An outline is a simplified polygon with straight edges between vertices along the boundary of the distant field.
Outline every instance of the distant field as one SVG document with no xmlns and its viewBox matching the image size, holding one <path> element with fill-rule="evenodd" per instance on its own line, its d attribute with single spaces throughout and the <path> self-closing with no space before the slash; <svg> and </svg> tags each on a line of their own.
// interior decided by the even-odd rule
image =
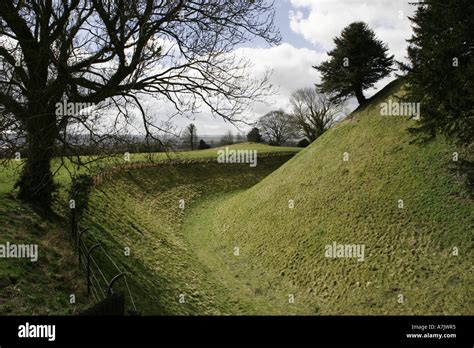
<svg viewBox="0 0 474 348">
<path fill-rule="evenodd" d="M 148 161 L 151 159 L 155 161 L 161 161 L 169 159 L 190 159 L 213 158 L 217 158 L 217 153 L 220 149 L 224 149 L 225 146 L 203 150 L 146 154 L 135 153 L 130 154 L 129 158 L 130 162 Z M 21 161 L 10 161 L 7 167 L 0 166 L 0 194 L 10 192 L 18 176 L 22 163 Z M 262 154 L 268 154 L 278 152 L 289 152 L 294 153 L 299 152 L 302 148 L 294 147 L 288 147 L 270 146 L 265 144 L 255 143 L 238 143 L 240 144 L 229 145 L 228 148 L 236 150 L 255 150 Z M 118 156 L 101 159 L 91 156 L 83 156 L 82 161 L 91 163 L 87 166 L 79 170 L 81 172 L 86 171 L 86 167 L 92 170 L 112 165 L 125 163 L 124 156 Z M 61 184 L 68 185 L 70 181 L 70 176 L 68 172 L 64 167 L 67 166 L 70 171 L 75 172 L 74 166 L 66 159 L 63 161 L 57 159 L 53 161 L 53 168 L 56 173 L 56 180 Z"/>
</svg>

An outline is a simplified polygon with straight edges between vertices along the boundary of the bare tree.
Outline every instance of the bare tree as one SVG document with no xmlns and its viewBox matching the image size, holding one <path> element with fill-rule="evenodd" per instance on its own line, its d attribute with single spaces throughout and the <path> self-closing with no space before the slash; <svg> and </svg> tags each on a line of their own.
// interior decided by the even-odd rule
<svg viewBox="0 0 474 348">
<path fill-rule="evenodd" d="M 235 137 L 235 142 L 237 143 L 241 143 L 245 141 L 246 141 L 246 135 L 240 132 L 237 132 L 236 136 Z"/>
<path fill-rule="evenodd" d="M 232 131 L 229 130 L 221 139 L 220 143 L 223 145 L 230 145 L 234 144 L 234 136 L 232 132 Z"/>
<path fill-rule="evenodd" d="M 269 92 L 268 75 L 259 80 L 248 80 L 249 62 L 231 53 L 236 46 L 255 37 L 262 38 L 271 44 L 279 43 L 279 35 L 273 23 L 273 2 L 268 0 L 121 0 L 111 1 L 91 0 L 0 0 L 0 112 L 2 132 L 22 133 L 28 147 L 27 156 L 18 185 L 21 199 L 43 206 L 50 206 L 54 186 L 50 163 L 53 156 L 62 154 L 61 149 L 71 150 L 76 144 L 70 141 L 70 132 L 85 132 L 93 141 L 110 143 L 110 134 L 119 134 L 137 126 L 137 122 L 147 138 L 156 137 L 161 130 L 159 124 L 147 115 L 142 104 L 142 98 L 146 95 L 167 100 L 180 112 L 196 112 L 202 108 L 231 122 L 239 121 L 249 102 L 264 96 Z M 68 107 L 66 112 L 56 109 L 63 99 Z M 91 104 L 97 106 L 101 112 L 89 112 Z"/>
<path fill-rule="evenodd" d="M 291 96 L 290 101 L 293 111 L 294 121 L 302 136 L 304 136 L 311 142 L 318 138 L 321 135 L 333 124 L 337 117 L 342 111 L 342 105 L 333 101 L 332 100 L 330 95 L 318 92 L 317 88 L 305 88 L 295 91 Z"/>
<path fill-rule="evenodd" d="M 185 129 L 184 136 L 184 140 L 187 145 L 188 143 L 191 150 L 192 150 L 196 149 L 197 145 L 197 129 L 195 125 L 191 123 Z"/>
<path fill-rule="evenodd" d="M 287 114 L 282 109 L 277 111 L 272 111 L 261 117 L 258 122 L 259 129 L 261 130 L 264 136 L 271 145 L 278 145 L 278 146 L 283 144 L 295 136 L 296 132 L 295 124 L 292 115 Z"/>
</svg>

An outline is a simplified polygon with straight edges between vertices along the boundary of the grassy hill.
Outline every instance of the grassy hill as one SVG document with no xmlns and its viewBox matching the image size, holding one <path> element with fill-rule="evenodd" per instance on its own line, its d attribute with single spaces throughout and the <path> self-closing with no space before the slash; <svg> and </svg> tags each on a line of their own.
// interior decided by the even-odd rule
<svg viewBox="0 0 474 348">
<path fill-rule="evenodd" d="M 38 248 L 38 260 L 34 262 L 24 258 L 0 258 L 0 315 L 67 315 L 76 314 L 92 304 L 91 298 L 87 298 L 84 276 L 77 268 L 77 260 L 67 236 L 65 220 L 58 217 L 46 220 L 30 208 L 19 203 L 11 192 L 12 186 L 8 185 L 10 174 L 3 171 L 0 176 L 4 181 L 4 186 L 0 188 L 0 244 L 36 244 Z M 71 302 L 71 295 L 75 296 L 75 301 Z"/>
<path fill-rule="evenodd" d="M 224 284 L 236 278 L 244 286 L 234 295 L 255 303 L 272 303 L 272 310 L 259 309 L 260 313 L 305 314 L 474 314 L 472 290 L 474 286 L 473 250 L 474 213 L 472 195 L 467 191 L 465 179 L 458 171 L 458 164 L 451 159 L 456 148 L 440 140 L 426 144 L 410 144 L 413 139 L 406 130 L 416 122 L 404 117 L 380 116 L 379 103 L 402 93 L 402 84 L 398 81 L 390 85 L 370 100 L 370 104 L 354 113 L 259 183 L 246 191 L 207 201 L 196 207 L 186 219 L 184 232 L 194 244 L 199 257 Z M 366 257 L 362 263 L 353 258 L 325 258 L 325 246 L 333 244 L 364 244 Z M 237 258 L 231 251 L 239 247 L 240 254 Z M 344 153 L 348 154 L 348 161 L 343 160 Z M 295 208 L 288 207 L 291 199 Z"/>
<path fill-rule="evenodd" d="M 115 257 L 131 276 L 133 292 L 142 311 L 148 314 L 473 314 L 474 306 L 471 291 L 474 284 L 472 268 L 474 215 L 471 195 L 452 155 L 457 149 L 440 140 L 426 144 L 415 144 L 407 129 L 415 124 L 406 117 L 380 116 L 379 103 L 402 93 L 402 85 L 399 81 L 391 84 L 375 96 L 365 108 L 361 108 L 280 167 L 282 161 L 265 159 L 252 169 L 245 165 L 194 164 L 130 171 L 117 176 L 94 192 L 85 224 L 92 228 L 96 237 L 117 253 Z M 365 249 L 364 262 L 353 258 L 329 258 L 325 256 L 325 247 L 334 243 L 363 245 Z M 132 249 L 132 257 L 124 257 L 120 252 L 126 245 Z M 186 201 L 186 209 L 178 209 L 179 199 Z M 185 303 L 179 303 L 180 295 L 184 295 Z M 460 152 L 460 158 L 466 159 L 466 154 Z"/>
<path fill-rule="evenodd" d="M 130 277 L 131 286 L 140 310 L 146 313 L 189 313 L 192 309 L 173 310 L 173 306 L 164 308 L 166 302 L 159 299 L 160 294 L 167 288 L 166 282 L 173 281 L 165 274 L 158 274 L 156 278 L 146 276 L 151 271 L 142 264 L 145 257 L 138 262 L 133 261 L 138 248 L 133 244 L 132 258 L 123 259 L 123 247 L 114 238 L 114 234 L 121 234 L 121 238 L 131 238 L 141 220 L 147 221 L 147 228 L 155 233 L 156 228 L 166 227 L 162 233 L 167 233 L 178 222 L 183 212 L 175 209 L 178 198 L 186 199 L 186 205 L 190 204 L 194 195 L 217 190 L 225 190 L 222 183 L 229 189 L 251 186 L 275 169 L 300 149 L 294 148 L 273 147 L 261 144 L 241 143 L 229 147 L 235 150 L 253 149 L 266 156 L 278 155 L 275 159 L 267 158 L 259 162 L 258 168 L 251 168 L 247 165 L 228 166 L 215 163 L 170 165 L 146 170 L 135 170 L 124 172 L 108 180 L 93 193 L 89 217 L 91 221 L 91 238 L 100 240 L 121 266 L 124 262 Z M 0 167 L 0 224 L 1 230 L 0 243 L 38 244 L 39 258 L 36 263 L 25 259 L 0 259 L 0 314 L 8 315 L 55 314 L 75 314 L 91 305 L 93 299 L 86 296 L 85 277 L 78 269 L 77 260 L 68 237 L 67 215 L 67 190 L 70 184 L 69 174 L 64 167 L 60 168 L 61 159 L 54 159 L 53 166 L 57 170 L 56 181 L 61 185 L 55 201 L 56 216 L 47 221 L 16 199 L 13 187 L 22 163 L 13 160 L 7 167 Z M 167 163 L 165 159 L 216 159 L 219 147 L 207 150 L 164 154 L 153 154 L 153 159 Z M 155 194 L 167 190 L 168 198 L 158 200 L 159 204 L 153 212 L 144 203 L 153 203 L 150 191 L 156 189 Z M 101 168 L 123 162 L 123 157 L 108 158 L 95 162 L 94 166 Z M 163 240 L 171 246 L 182 243 L 172 236 L 164 235 Z M 131 154 L 130 162 L 148 160 L 147 156 L 143 154 Z M 219 308 L 203 310 L 199 305 L 194 311 L 219 313 Z M 184 177 L 190 186 L 182 192 L 175 186 L 183 184 Z M 177 250 L 171 261 L 188 257 Z M 153 259 L 162 258 L 166 260 L 169 250 L 165 254 L 147 255 Z M 169 220 L 166 226 L 161 218 L 161 213 Z M 76 303 L 70 303 L 71 294 L 75 295 Z M 135 238 L 135 243 L 140 244 L 145 239 Z M 178 264 L 168 263 L 172 271 Z M 106 275 L 111 279 L 114 269 Z M 177 215 L 167 216 L 168 210 Z M 189 290 L 188 286 L 183 286 L 182 291 Z M 202 182 L 193 182 L 199 178 L 203 178 Z M 146 247 L 158 248 L 147 243 Z M 198 281 L 189 282 L 198 286 Z M 141 199 L 134 202 L 131 197 Z M 166 199 L 171 203 L 165 207 Z M 153 240 L 160 240 L 158 234 Z M 183 283 L 176 281 L 175 286 Z M 96 259 L 102 259 L 100 253 Z M 69 163 L 69 169 L 74 169 Z"/>
<path fill-rule="evenodd" d="M 156 168 L 128 170 L 117 175 L 94 191 L 91 196 L 90 205 L 82 225 L 90 228 L 89 236 L 103 245 L 121 268 L 127 272 L 132 294 L 137 305 L 138 310 L 144 314 L 166 314 L 179 315 L 249 313 L 256 311 L 251 300 L 234 298 L 233 290 L 217 279 L 216 274 L 197 258 L 197 251 L 182 231 L 184 218 L 192 208 L 207 199 L 214 200 L 222 195 L 242 190 L 251 187 L 290 158 L 292 154 L 288 156 L 275 156 L 260 158 L 257 166 L 253 168 L 246 164 L 219 164 L 215 162 L 166 165 Z M 116 271 L 112 268 L 104 271 L 107 279 L 111 279 Z M 129 248 L 131 255 L 125 256 L 124 248 Z"/>
<path fill-rule="evenodd" d="M 219 164 L 215 162 L 164 164 L 157 167 L 125 170 L 109 178 L 92 192 L 90 205 L 81 225 L 90 228 L 87 238 L 101 243 L 121 269 L 125 270 L 138 310 L 145 314 L 197 315 L 202 314 L 474 314 L 473 232 L 474 228 L 473 196 L 460 169 L 461 160 L 473 161 L 472 153 L 463 152 L 441 139 L 425 144 L 416 143 L 407 130 L 416 123 L 406 117 L 380 116 L 380 103 L 403 93 L 402 82 L 397 80 L 372 98 L 370 102 L 339 123 L 308 147 L 295 155 L 260 157 L 255 169 L 246 164 Z M 9 224 L 10 236 L 16 238 L 17 232 L 31 214 L 23 211 L 14 222 L 15 210 L 21 207 L 3 192 L 0 201 L 0 218 Z M 33 300 L 25 300 L 30 307 L 46 299 L 52 287 L 65 298 L 72 284 L 62 268 L 56 271 L 63 277 L 41 285 Z M 364 259 L 326 257 L 326 247 L 334 243 L 359 245 L 365 248 Z M 41 270 L 44 274 L 54 268 L 54 249 L 71 250 L 45 237 L 41 237 L 50 256 Z M 261 155 L 299 151 L 256 144 L 240 144 L 233 149 L 257 149 Z M 217 148 L 173 155 L 181 159 L 215 159 Z M 38 270 L 21 268 L 2 262 L 0 266 L 0 275 L 23 272 L 32 280 Z M 25 224 L 24 238 L 31 240 L 41 221 Z M 10 175 L 0 175 L 0 191 L 10 185 Z M 54 313 L 61 312 L 61 299 L 54 302 Z M 13 303 L 9 312 L 23 312 L 18 309 L 22 303 Z M 145 155 L 132 155 L 131 161 L 144 160 Z M 460 161 L 452 161 L 454 151 L 459 151 Z M 106 278 L 111 279 L 114 269 L 106 269 Z M 66 177 L 60 175 L 60 183 L 67 184 Z M 130 256 L 125 255 L 124 248 L 130 248 Z M 7 304 L 11 302 L 5 295 L 2 299 Z M 14 283 L 5 285 L 10 292 Z M 155 158 L 164 159 L 162 153 Z"/>
<path fill-rule="evenodd" d="M 398 81 L 389 85 L 374 97 L 366 107 L 358 110 L 279 168 L 280 163 L 260 161 L 257 168 L 213 163 L 131 171 L 115 178 L 94 193 L 86 223 L 110 250 L 117 250 L 116 257 L 132 276 L 132 287 L 144 314 L 473 314 L 474 305 L 470 291 L 474 284 L 472 268 L 473 250 L 472 234 L 474 221 L 472 198 L 458 164 L 452 161 L 452 155 L 457 149 L 440 140 L 427 144 L 415 144 L 407 129 L 415 124 L 406 117 L 380 116 L 379 103 L 402 93 L 402 83 Z M 327 258 L 324 249 L 332 243 L 365 245 L 364 262 L 353 258 Z M 125 258 L 118 253 L 125 245 L 131 248 L 133 257 Z M 187 202 L 184 211 L 177 208 L 180 198 Z M 179 303 L 179 295 L 185 295 L 185 303 Z"/>
<path fill-rule="evenodd" d="M 78 169 L 66 158 L 55 158 L 52 162 L 52 170 L 56 174 L 55 179 L 58 184 L 62 186 L 62 189 L 66 189 L 70 183 L 70 173 L 78 173 L 88 171 L 86 170 L 94 171 L 116 165 L 124 164 L 124 155 L 118 155 L 101 158 L 94 156 L 82 156 L 82 161 L 86 165 Z M 155 161 L 179 160 L 196 159 L 215 159 L 219 150 L 223 149 L 227 146 L 223 146 L 202 150 L 175 152 L 171 151 L 167 153 L 162 152 L 149 154 L 137 153 L 131 153 L 129 156 L 129 162 L 140 162 L 147 161 L 151 159 Z M 0 166 L 0 196 L 5 195 L 12 191 L 13 186 L 19 175 L 24 161 L 16 161 L 12 160 L 5 166 Z M 263 144 L 246 142 L 228 146 L 231 150 L 256 150 L 259 154 L 268 155 L 283 153 L 295 153 L 301 150 L 301 148 L 295 147 L 287 147 L 271 146 Z"/>
</svg>

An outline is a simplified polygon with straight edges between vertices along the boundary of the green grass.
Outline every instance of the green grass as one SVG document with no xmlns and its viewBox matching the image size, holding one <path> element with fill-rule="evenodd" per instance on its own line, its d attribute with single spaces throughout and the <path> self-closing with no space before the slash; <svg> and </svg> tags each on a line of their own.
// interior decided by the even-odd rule
<svg viewBox="0 0 474 348">
<path fill-rule="evenodd" d="M 55 174 L 55 181 L 64 188 L 67 188 L 70 183 L 70 173 L 93 172 L 112 166 L 125 164 L 124 155 L 120 155 L 102 158 L 91 156 L 82 156 L 81 159 L 88 165 L 78 168 L 67 159 L 63 159 L 57 158 L 52 161 L 52 169 Z M 203 150 L 161 153 L 143 154 L 145 153 L 133 153 L 129 155 L 129 162 L 160 161 L 164 161 L 176 159 L 186 160 L 191 159 L 217 158 L 217 152 L 227 146 L 222 146 L 214 148 Z M 0 194 L 6 194 L 13 190 L 13 186 L 19 175 L 23 164 L 23 160 L 17 161 L 8 161 L 5 166 L 0 166 Z M 282 153 L 298 153 L 302 148 L 294 147 L 287 147 L 271 146 L 264 144 L 246 142 L 232 145 L 228 145 L 229 149 L 238 150 L 256 150 L 260 154 L 268 155 Z"/>
<path fill-rule="evenodd" d="M 287 156 L 262 157 L 256 166 L 209 163 L 164 164 L 158 167 L 126 170 L 108 179 L 92 193 L 90 206 L 81 225 L 92 228 L 89 237 L 99 240 L 126 272 L 138 309 L 145 314 L 197 315 L 202 314 L 306 314 L 310 315 L 437 314 L 474 314 L 473 246 L 474 214 L 472 196 L 457 163 L 452 161 L 452 152 L 459 151 L 461 159 L 472 161 L 472 154 L 460 150 L 441 139 L 425 144 L 415 143 L 407 130 L 416 123 L 406 117 L 380 116 L 378 103 L 403 93 L 402 83 L 398 81 L 391 84 L 371 99 L 369 104 L 339 123 L 308 147 L 287 161 Z M 325 245 L 333 244 L 365 244 L 365 262 L 351 258 L 330 259 L 325 257 Z M 183 158 L 216 158 L 216 149 L 177 155 Z M 259 152 L 278 152 L 283 149 L 264 147 Z M 125 247 L 131 248 L 130 257 L 123 254 Z M 115 275 L 113 269 L 106 269 L 107 277 Z M 134 155 L 132 161 L 144 159 L 143 155 Z M 185 203 L 185 210 L 178 208 L 181 198 Z M 185 303 L 179 303 L 179 295 L 184 293 Z M 248 149 L 263 145 L 244 144 Z M 459 250 L 459 256 L 453 256 L 453 247 Z M 350 156 L 348 161 L 343 160 L 344 152 Z M 294 296 L 295 302 L 289 304 L 289 296 Z M 289 207 L 289 200 L 294 201 L 294 208 Z M 399 208 L 399 200 L 403 200 L 403 208 Z M 237 246 L 240 255 L 233 254 Z"/>
<path fill-rule="evenodd" d="M 92 234 L 112 254 L 114 258 L 127 273 L 133 296 L 139 310 L 144 314 L 171 314 L 176 315 L 251 313 L 255 311 L 252 301 L 242 301 L 235 299 L 232 289 L 216 279 L 216 275 L 203 263 L 197 258 L 197 251 L 182 232 L 183 220 L 189 210 L 203 200 L 220 197 L 220 195 L 251 187 L 287 160 L 289 156 L 276 156 L 260 159 L 257 168 L 252 168 L 247 164 L 243 165 L 208 163 L 166 165 L 156 168 L 130 170 L 117 175 L 93 192 L 88 213 L 83 224 L 91 229 Z M 105 272 L 109 280 L 114 275 L 114 269 L 110 269 Z M 126 246 L 131 250 L 131 256 L 125 256 L 123 251 Z M 179 303 L 179 297 L 183 293 L 185 297 L 185 303 Z M 179 208 L 180 199 L 185 201 L 184 209 Z"/>
<path fill-rule="evenodd" d="M 129 272 L 139 308 L 146 314 L 345 314 L 472 314 L 474 306 L 471 291 L 474 284 L 472 268 L 473 253 L 472 234 L 474 220 L 472 197 L 451 156 L 457 149 L 441 140 L 425 144 L 413 144 L 407 129 L 415 124 L 405 117 L 380 117 L 378 104 L 393 94 L 402 94 L 400 82 L 390 85 L 371 100 L 370 104 L 343 121 L 279 168 L 275 158 L 259 162 L 259 167 L 207 164 L 192 164 L 128 171 L 109 181 L 93 194 L 92 206 L 85 222 L 108 248 L 116 251 L 116 257 Z M 345 244 L 365 244 L 366 250 L 364 263 L 352 259 L 329 259 L 324 256 L 325 246 L 334 242 Z M 127 258 L 119 255 L 124 245 L 131 248 L 132 256 Z M 186 201 L 184 212 L 177 207 L 180 198 Z M 186 304 L 178 303 L 179 294 L 186 294 Z M 452 256 L 453 247 L 458 247 L 459 256 Z M 349 161 L 343 161 L 344 152 L 349 153 Z M 289 208 L 289 200 L 294 200 L 294 209 Z M 404 204 L 403 210 L 398 207 L 400 198 Z M 289 296 L 294 296 L 295 303 L 289 303 Z M 399 295 L 403 295 L 405 302 L 399 303 Z M 233 253 L 239 247 L 239 257 Z"/>
<path fill-rule="evenodd" d="M 18 244 L 37 244 L 39 256 L 37 262 L 32 262 L 28 259 L 0 258 L 0 315 L 46 315 L 53 314 L 57 315 L 76 314 L 91 304 L 91 300 L 86 297 L 84 277 L 77 269 L 75 258 L 64 230 L 59 221 L 47 221 L 38 216 L 29 208 L 21 205 L 11 197 L 3 195 L 0 198 L 0 221 L 1 231 L 0 244 L 8 242 Z M 70 295 L 74 295 L 76 303 L 70 303 Z"/>
<path fill-rule="evenodd" d="M 211 202 L 203 209 L 198 208 L 187 218 L 191 222 L 185 230 L 205 264 L 225 282 L 228 277 L 238 277 L 249 288 L 247 301 L 275 303 L 278 313 L 332 314 L 422 314 L 473 314 L 473 248 L 474 212 L 472 198 L 451 157 L 457 149 L 440 140 L 425 145 L 409 144 L 413 140 L 406 129 L 415 123 L 404 117 L 379 116 L 378 104 L 392 93 L 401 93 L 399 82 L 381 92 L 369 105 L 339 124 L 255 186 L 227 199 Z M 325 257 L 325 246 L 335 242 L 342 244 L 365 244 L 365 262 L 352 259 L 331 259 Z M 240 249 L 240 257 L 234 257 L 230 251 L 237 245 Z M 288 304 L 289 293 L 295 296 L 295 304 Z M 459 248 L 459 256 L 452 256 L 453 247 Z M 349 161 L 343 161 L 344 152 L 349 153 Z M 397 208 L 400 198 L 404 204 L 404 209 Z M 294 209 L 289 209 L 289 199 L 294 201 Z M 404 303 L 398 303 L 400 293 L 404 296 Z M 287 308 L 277 308 L 285 303 Z"/>
<path fill-rule="evenodd" d="M 19 173 L 22 162 L 13 161 L 0 169 L 0 224 L 2 231 L 0 242 L 39 244 L 40 259 L 35 263 L 20 259 L 0 259 L 0 314 L 13 315 L 44 314 L 74 314 L 84 309 L 92 303 L 92 299 L 87 297 L 85 291 L 85 277 L 78 269 L 76 258 L 67 236 L 66 218 L 66 200 L 70 177 L 64 167 L 60 167 L 60 158 L 53 161 L 53 167 L 58 170 L 55 178 L 60 187 L 55 203 L 55 209 L 59 215 L 51 221 L 44 220 L 28 207 L 20 204 L 15 198 L 13 185 Z M 135 224 L 121 225 L 122 215 L 126 217 L 131 207 L 126 204 L 136 204 L 137 214 L 143 213 L 139 210 L 143 201 L 135 202 L 127 201 L 129 191 L 127 187 L 116 197 L 112 197 L 113 203 L 119 197 L 123 198 L 124 205 L 120 207 L 121 211 L 112 210 L 113 216 L 118 221 L 110 221 L 111 226 L 107 226 L 108 220 L 98 217 L 98 223 L 93 226 L 92 232 L 106 232 L 91 235 L 101 241 L 104 246 L 129 273 L 129 281 L 140 309 L 144 312 L 172 313 L 160 298 L 160 292 L 166 292 L 168 279 L 159 273 L 157 278 L 146 277 L 149 265 L 141 260 L 134 262 L 138 247 L 134 244 L 131 258 L 123 259 L 121 240 L 112 238 L 117 232 L 112 227 L 125 227 L 118 232 L 125 232 Z M 250 171 L 248 165 L 239 172 L 233 166 L 228 180 L 222 180 L 233 187 L 250 186 L 267 174 L 288 158 L 279 155 L 276 160 L 268 159 L 268 165 L 263 164 L 258 170 Z M 107 196 L 106 188 L 121 184 L 121 176 L 129 177 L 126 172 L 107 182 L 94 193 L 91 207 L 99 212 L 107 203 L 102 192 Z M 296 148 L 271 147 L 266 145 L 245 143 L 230 146 L 235 149 L 255 149 L 264 154 L 291 153 L 300 150 Z M 216 158 L 217 148 L 200 151 L 186 152 L 169 154 L 170 158 L 191 159 Z M 208 186 L 214 186 L 209 182 L 210 178 L 220 181 L 222 176 L 229 174 L 221 165 L 205 164 L 201 172 L 201 176 L 206 176 L 207 171 L 216 172 L 207 179 Z M 174 166 L 165 166 L 157 171 L 167 185 L 174 183 Z M 122 163 L 122 157 L 98 160 L 91 169 L 102 168 Z M 145 176 L 143 183 L 153 179 L 157 173 L 156 168 L 146 171 L 133 171 Z M 131 154 L 130 160 L 134 162 L 147 160 L 146 154 Z M 153 154 L 154 160 L 164 161 L 169 158 L 164 154 Z M 104 260 L 104 256 L 99 253 L 96 257 L 106 267 L 110 264 Z M 197 168 L 189 166 L 187 173 L 190 179 Z M 114 269 L 105 269 L 109 280 L 114 274 Z M 70 294 L 76 295 L 76 304 L 69 304 Z M 119 282 L 115 288 L 123 288 L 123 283 Z M 127 184 L 133 189 L 136 181 Z M 65 160 L 70 170 L 75 168 Z M 183 287 L 193 297 L 189 287 Z M 188 313 L 193 311 L 189 308 L 183 311 Z M 206 312 L 216 312 L 211 307 Z M 199 273 L 199 279 L 203 280 L 203 274 Z M 191 275 L 188 282 L 193 283 Z M 191 195 L 184 198 L 192 199 Z M 112 235 L 108 234 L 110 228 Z"/>
</svg>

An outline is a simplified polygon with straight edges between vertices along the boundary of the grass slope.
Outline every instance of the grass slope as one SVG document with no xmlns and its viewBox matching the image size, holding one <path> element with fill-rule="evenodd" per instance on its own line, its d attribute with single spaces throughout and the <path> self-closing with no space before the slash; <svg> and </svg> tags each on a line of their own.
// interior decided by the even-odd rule
<svg viewBox="0 0 474 348">
<path fill-rule="evenodd" d="M 257 167 L 252 168 L 247 164 L 231 164 L 201 163 L 165 165 L 157 168 L 139 169 L 130 170 L 119 174 L 94 191 L 91 196 L 90 207 L 82 224 L 90 228 L 90 234 L 105 247 L 122 269 L 127 272 L 131 290 L 138 309 L 144 314 L 171 314 L 175 315 L 249 313 L 254 311 L 253 300 L 238 301 L 234 298 L 232 290 L 220 281 L 216 280 L 216 275 L 196 257 L 196 251 L 181 231 L 183 218 L 190 209 L 203 200 L 250 187 L 288 160 L 290 156 L 274 156 L 260 159 Z M 104 271 L 108 280 L 114 276 L 114 269 Z M 131 256 L 126 256 L 123 250 L 127 247 L 131 249 Z M 184 200 L 184 209 L 180 208 L 180 200 Z M 180 302 L 180 295 L 184 295 L 184 303 Z"/>
<path fill-rule="evenodd" d="M 11 161 L 7 167 L 0 167 L 0 243 L 38 244 L 39 258 L 37 262 L 24 259 L 0 258 L 0 315 L 60 314 L 74 314 L 90 306 L 93 299 L 86 296 L 84 275 L 79 271 L 75 254 L 67 237 L 67 226 L 65 221 L 67 192 L 70 181 L 69 173 L 64 168 L 60 168 L 61 159 L 56 159 L 52 166 L 57 169 L 56 181 L 61 185 L 54 205 L 58 216 L 49 221 L 43 219 L 31 209 L 16 200 L 13 186 L 22 165 L 21 161 Z M 135 198 L 139 197 L 137 192 L 148 184 L 154 188 L 160 183 L 168 183 L 174 186 L 174 179 L 166 181 L 168 176 L 174 175 L 175 169 L 168 167 L 164 171 L 152 169 L 137 176 L 137 181 L 129 181 L 125 183 L 119 179 L 116 183 L 110 182 L 101 187 L 95 194 L 91 207 L 101 214 L 88 216 L 95 220 L 94 225 L 102 234 L 96 236 L 119 260 L 123 260 L 122 248 L 114 238 L 101 232 L 113 225 L 120 229 L 114 232 L 127 234 L 130 227 L 136 233 L 135 226 L 141 222 L 126 224 L 135 218 L 129 215 L 130 211 L 145 219 L 164 213 L 166 209 L 152 211 L 145 205 L 132 210 L 133 204 L 138 206 L 139 202 L 133 202 L 126 199 L 132 196 L 135 188 Z M 163 308 L 163 302 L 157 289 L 166 288 L 164 275 L 160 275 L 155 279 L 145 276 L 149 271 L 142 262 L 132 262 L 133 256 L 127 262 L 125 268 L 131 275 L 136 274 L 143 275 L 145 287 L 137 292 L 139 306 L 144 312 L 171 313 L 167 308 Z M 240 176 L 234 169 L 232 178 L 227 181 L 232 183 L 233 187 L 248 186 L 256 182 L 273 170 L 287 158 L 283 156 L 275 161 L 271 160 L 253 172 L 243 169 Z M 299 148 L 283 148 L 257 144 L 244 143 L 229 146 L 233 149 L 257 149 L 259 153 L 270 154 L 277 152 L 295 153 Z M 172 158 L 187 159 L 216 158 L 217 148 L 207 150 L 169 154 Z M 217 189 L 216 182 L 226 182 L 220 179 L 221 165 L 208 167 L 202 167 L 201 176 L 206 176 L 207 169 L 212 170 L 217 166 L 215 175 L 206 180 L 211 189 Z M 102 216 L 102 209 L 109 209 L 106 196 L 114 203 L 120 203 L 119 209 L 104 212 L 105 222 Z M 145 154 L 131 154 L 130 161 L 141 161 L 147 159 Z M 112 159 L 102 159 L 95 164 L 103 167 L 117 162 Z M 187 189 L 181 196 L 188 200 L 192 191 L 200 184 L 190 184 L 194 189 Z M 167 158 L 165 154 L 154 154 L 155 160 L 163 160 Z M 157 219 L 147 227 L 161 226 L 162 220 Z M 188 181 L 193 178 L 194 172 L 184 165 L 189 175 Z M 147 284 L 150 284 L 154 296 L 148 296 Z M 70 294 L 75 294 L 76 303 L 70 304 Z M 136 280 L 131 276 L 131 287 L 135 286 L 140 277 Z M 183 291 L 191 292 L 189 287 L 182 287 Z M 103 257 L 100 253 L 96 256 L 101 262 Z M 133 245 L 133 254 L 139 249 Z M 169 208 L 175 208 L 175 200 Z M 140 203 L 149 202 L 150 197 Z M 168 242 L 165 235 L 163 244 Z M 171 239 L 170 246 L 176 243 Z M 150 254 L 147 259 L 155 257 Z M 120 281 L 117 288 L 123 285 Z M 178 256 L 173 260 L 179 260 Z M 112 269 L 108 275 L 112 275 Z"/>
<path fill-rule="evenodd" d="M 474 216 L 473 201 L 452 157 L 455 148 L 440 140 L 427 144 L 409 144 L 413 139 L 406 130 L 415 124 L 406 117 L 380 116 L 379 103 L 402 93 L 401 82 L 395 82 L 376 95 L 367 106 L 337 125 L 258 184 L 243 192 L 198 206 L 188 215 L 183 232 L 197 251 L 199 259 L 223 282 L 236 277 L 246 286 L 246 291 L 240 293 L 247 301 L 271 303 L 279 314 L 474 314 L 473 246 Z M 350 258 L 325 258 L 325 246 L 334 242 L 341 244 L 365 244 L 365 262 Z M 236 257 L 231 253 L 237 246 L 241 255 Z M 349 156 L 349 161 L 342 161 L 345 151 Z M 289 199 L 294 201 L 294 209 L 289 209 Z M 458 248 L 459 256 L 453 256 L 453 248 Z M 295 302 L 290 304 L 289 295 L 294 296 Z M 262 309 L 261 314 L 275 312 Z M 399 200 L 403 200 L 403 208 L 399 208 Z"/>
<path fill-rule="evenodd" d="M 91 305 L 91 300 L 86 296 L 84 276 L 79 272 L 74 254 L 64 228 L 60 221 L 48 221 L 43 219 L 27 207 L 19 204 L 14 198 L 9 195 L 1 194 L 0 199 L 0 243 L 25 244 L 38 244 L 38 261 L 32 262 L 28 259 L 0 258 L 0 315 L 60 315 L 75 314 Z M 75 295 L 75 303 L 70 302 L 70 295 Z"/>
</svg>

